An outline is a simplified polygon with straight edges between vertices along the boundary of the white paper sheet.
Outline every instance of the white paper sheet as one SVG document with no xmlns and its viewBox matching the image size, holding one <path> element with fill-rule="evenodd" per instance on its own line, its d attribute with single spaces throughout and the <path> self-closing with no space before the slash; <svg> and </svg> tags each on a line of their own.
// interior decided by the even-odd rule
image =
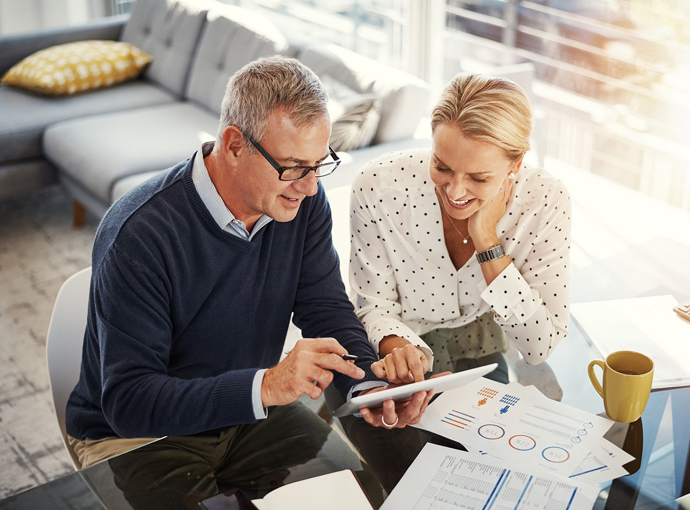
<svg viewBox="0 0 690 510">
<path fill-rule="evenodd" d="M 432 444 L 427 444 L 382 506 L 380 510 L 479 510 L 487 508 L 512 508 L 536 510 L 587 510 L 592 508 L 599 490 L 595 487 L 580 484 L 537 469 L 527 468 L 495 458 L 464 452 Z"/>
<path fill-rule="evenodd" d="M 682 320 L 672 310 L 678 303 L 671 295 L 650 297 L 571 304 L 571 315 L 584 335 L 595 345 L 605 358 L 611 353 L 620 350 L 632 350 L 640 352 L 651 358 L 656 363 L 652 389 L 670 388 L 690 385 L 690 323 Z"/>
<path fill-rule="evenodd" d="M 253 504 L 261 510 L 313 510 L 327 508 L 331 510 L 373 510 L 371 505 L 359 484 L 353 472 L 349 470 L 343 470 L 291 483 L 268 493 L 263 499 L 252 500 Z"/>
</svg>

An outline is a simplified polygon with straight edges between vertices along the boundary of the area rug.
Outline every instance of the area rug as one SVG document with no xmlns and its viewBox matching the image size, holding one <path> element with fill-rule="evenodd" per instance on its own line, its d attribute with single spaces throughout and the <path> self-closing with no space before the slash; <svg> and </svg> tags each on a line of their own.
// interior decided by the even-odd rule
<svg viewBox="0 0 690 510">
<path fill-rule="evenodd" d="M 54 301 L 61 285 L 69 276 L 90 265 L 90 254 L 98 220 L 88 215 L 85 227 L 76 230 L 71 225 L 72 199 L 58 186 L 53 186 L 18 198 L 0 201 L 0 499 L 55 479 L 74 470 L 62 441 L 52 405 L 45 359 L 45 341 Z"/>
</svg>

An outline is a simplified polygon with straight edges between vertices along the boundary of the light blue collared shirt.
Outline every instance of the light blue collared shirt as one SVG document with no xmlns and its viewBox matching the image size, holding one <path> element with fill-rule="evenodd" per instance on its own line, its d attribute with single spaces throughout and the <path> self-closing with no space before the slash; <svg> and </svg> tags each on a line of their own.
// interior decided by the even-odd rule
<svg viewBox="0 0 690 510">
<path fill-rule="evenodd" d="M 192 181 L 203 202 L 220 228 L 236 236 L 246 240 L 251 241 L 254 237 L 262 228 L 273 220 L 266 215 L 262 215 L 253 228 L 251 233 L 246 229 L 246 225 L 242 221 L 237 219 L 227 207 L 219 194 L 212 181 L 205 165 L 204 158 L 212 152 L 214 146 L 214 142 L 206 142 L 201 147 L 197 154 L 193 163 L 192 174 Z"/>
</svg>

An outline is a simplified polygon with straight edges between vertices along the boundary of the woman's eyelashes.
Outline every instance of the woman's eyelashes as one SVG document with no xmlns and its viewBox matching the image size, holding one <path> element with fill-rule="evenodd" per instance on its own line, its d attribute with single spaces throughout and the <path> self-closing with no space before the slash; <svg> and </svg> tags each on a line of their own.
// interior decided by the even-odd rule
<svg viewBox="0 0 690 510">
<path fill-rule="evenodd" d="M 485 183 L 489 180 L 486 178 L 481 178 L 473 176 L 470 176 L 470 177 L 474 182 L 481 183 Z"/>
<path fill-rule="evenodd" d="M 434 167 L 437 172 L 448 174 L 452 174 L 453 172 L 452 170 L 446 167 L 442 167 L 438 165 Z M 485 183 L 489 180 L 486 177 L 482 178 L 478 177 L 474 175 L 469 175 L 469 178 L 473 181 L 477 183 Z"/>
</svg>

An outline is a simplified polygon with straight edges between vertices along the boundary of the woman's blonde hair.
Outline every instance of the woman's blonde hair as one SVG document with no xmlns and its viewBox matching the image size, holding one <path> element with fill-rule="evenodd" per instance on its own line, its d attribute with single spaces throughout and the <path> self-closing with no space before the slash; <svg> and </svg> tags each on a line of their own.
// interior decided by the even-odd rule
<svg viewBox="0 0 690 510">
<path fill-rule="evenodd" d="M 455 76 L 445 88 L 439 102 L 433 110 L 431 118 L 432 133 L 441 123 L 459 128 L 465 137 L 475 140 L 490 142 L 503 149 L 509 160 L 516 161 L 530 149 L 530 136 L 533 123 L 530 102 L 523 90 L 514 82 L 505 78 L 485 75 L 461 73 Z"/>
</svg>

